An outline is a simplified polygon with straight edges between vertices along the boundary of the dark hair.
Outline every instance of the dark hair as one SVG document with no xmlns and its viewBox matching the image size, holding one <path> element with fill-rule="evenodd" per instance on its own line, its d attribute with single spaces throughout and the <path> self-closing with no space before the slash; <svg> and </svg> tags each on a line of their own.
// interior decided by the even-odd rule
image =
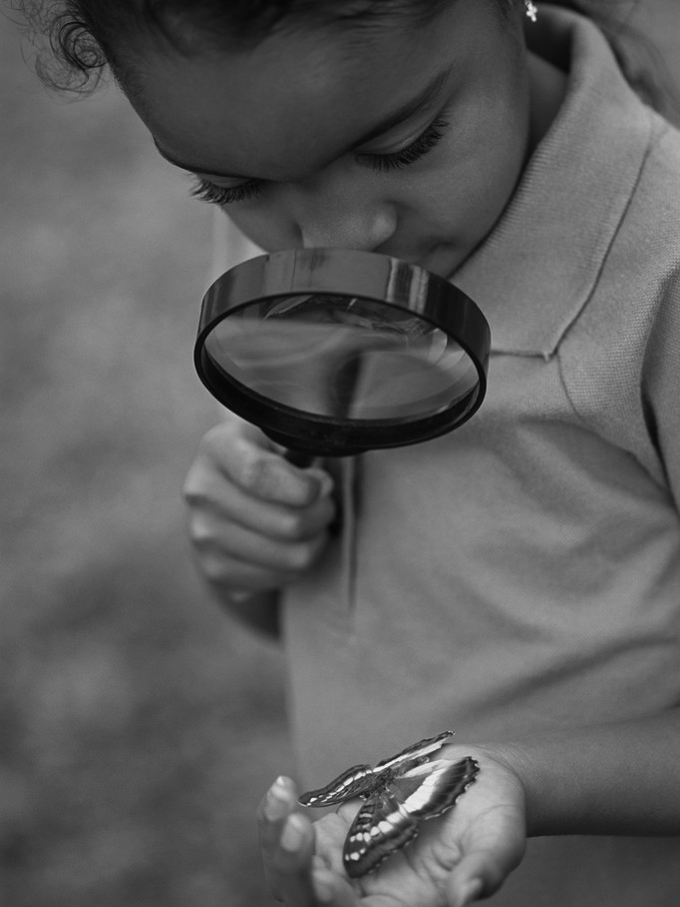
<svg viewBox="0 0 680 907">
<path fill-rule="evenodd" d="M 350 24 L 367 28 L 387 15 L 400 16 L 415 23 L 430 21 L 453 0 L 192 0 L 117 0 L 113 3 L 102 0 L 16 0 L 16 5 L 23 10 L 31 38 L 37 43 L 47 41 L 48 47 L 40 50 L 36 63 L 39 75 L 50 87 L 86 93 L 96 87 L 104 70 L 109 66 L 114 72 L 123 67 L 119 47 L 139 40 L 140 33 L 182 54 L 241 45 L 254 45 L 276 31 L 303 23 Z"/>
<path fill-rule="evenodd" d="M 211 49 L 237 44 L 254 44 L 275 31 L 312 21 L 368 27 L 386 16 L 400 16 L 415 22 L 429 22 L 453 0 L 192 0 L 16 0 L 25 15 L 32 37 L 47 40 L 47 52 L 40 52 L 35 66 L 45 83 L 56 88 L 89 93 L 96 86 L 107 65 L 117 75 L 125 68 L 117 49 L 141 32 L 181 53 L 188 54 L 207 47 Z M 622 6 L 621 0 L 547 0 L 555 5 L 586 15 L 597 23 L 607 37 L 627 80 L 643 99 L 664 113 L 677 112 L 669 79 L 662 61 L 648 41 L 628 25 L 627 16 L 617 15 L 616 8 Z M 487 0 L 506 15 L 519 0 Z"/>
</svg>

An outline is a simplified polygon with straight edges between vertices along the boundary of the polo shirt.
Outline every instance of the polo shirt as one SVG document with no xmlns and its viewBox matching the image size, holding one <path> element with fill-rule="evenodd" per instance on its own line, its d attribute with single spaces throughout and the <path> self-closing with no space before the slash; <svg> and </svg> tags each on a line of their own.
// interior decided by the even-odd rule
<svg viewBox="0 0 680 907">
<path fill-rule="evenodd" d="M 290 713 L 303 786 L 320 786 L 351 764 L 384 758 L 421 738 L 452 727 L 459 743 L 509 740 L 574 726 L 649 715 L 680 705 L 680 134 L 638 100 L 626 83 L 602 34 L 587 18 L 543 6 L 533 33 L 568 73 L 568 92 L 559 114 L 529 162 L 513 198 L 490 235 L 452 278 L 485 312 L 492 330 L 488 394 L 479 412 L 459 430 L 424 444 L 367 454 L 335 464 L 343 489 L 343 533 L 313 570 L 285 593 L 284 634 L 288 656 Z M 680 838 L 586 837 L 532 838 L 525 860 L 488 904 L 500 907 L 651 907 L 676 905 L 680 888 Z"/>
</svg>

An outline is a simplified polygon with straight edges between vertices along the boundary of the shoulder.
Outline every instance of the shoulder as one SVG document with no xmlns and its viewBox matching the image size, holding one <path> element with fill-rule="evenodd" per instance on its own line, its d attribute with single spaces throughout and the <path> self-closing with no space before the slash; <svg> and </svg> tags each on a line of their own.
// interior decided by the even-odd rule
<svg viewBox="0 0 680 907">
<path fill-rule="evenodd" d="M 642 351 L 656 321 L 670 307 L 677 308 L 680 282 L 680 131 L 652 111 L 647 109 L 649 120 L 648 137 L 638 172 L 606 254 L 586 312 L 608 318 L 610 327 L 616 326 L 619 338 L 634 344 Z M 607 344 L 613 343 L 611 332 L 607 331 Z"/>
<path fill-rule="evenodd" d="M 662 242 L 659 252 L 669 251 L 669 264 L 678 263 L 678 253 L 680 242 L 680 131 L 650 110 L 651 130 L 648 148 L 631 201 L 628 217 L 639 228 L 646 228 Z"/>
<path fill-rule="evenodd" d="M 680 346 L 680 131 L 657 115 L 650 111 L 652 125 L 648 147 L 637 182 L 611 251 L 612 264 L 622 277 L 616 282 L 621 293 L 620 299 L 630 327 L 640 326 L 646 357 L 649 342 L 662 329 Z M 630 280 L 630 292 L 623 291 L 622 282 Z"/>
<path fill-rule="evenodd" d="M 585 306 L 565 338 L 559 352 L 565 386 L 577 411 L 593 429 L 619 446 L 629 449 L 662 482 L 664 473 L 657 441 L 660 432 L 674 421 L 680 387 L 680 132 L 649 110 L 648 137 L 637 175 Z"/>
</svg>

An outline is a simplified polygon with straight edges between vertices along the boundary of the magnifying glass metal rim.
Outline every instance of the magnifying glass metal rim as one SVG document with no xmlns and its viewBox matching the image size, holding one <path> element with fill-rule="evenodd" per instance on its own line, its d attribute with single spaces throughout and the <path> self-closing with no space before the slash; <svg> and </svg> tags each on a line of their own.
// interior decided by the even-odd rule
<svg viewBox="0 0 680 907">
<path fill-rule="evenodd" d="M 375 448 L 403 446 L 434 438 L 462 425 L 476 412 L 485 397 L 490 340 L 489 326 L 479 307 L 458 287 L 424 269 L 389 256 L 354 250 L 313 248 L 288 250 L 252 257 L 224 273 L 208 288 L 203 299 L 193 360 L 200 379 L 213 396 L 232 411 L 262 428 L 269 437 L 285 446 L 322 456 L 344 456 Z M 355 422 L 301 411 L 259 394 L 218 368 L 205 348 L 206 340 L 221 320 L 254 303 L 285 296 L 321 294 L 375 301 L 421 319 L 444 331 L 466 352 L 477 373 L 478 385 L 460 401 L 436 413 L 410 419 L 361 419 L 359 429 Z"/>
</svg>

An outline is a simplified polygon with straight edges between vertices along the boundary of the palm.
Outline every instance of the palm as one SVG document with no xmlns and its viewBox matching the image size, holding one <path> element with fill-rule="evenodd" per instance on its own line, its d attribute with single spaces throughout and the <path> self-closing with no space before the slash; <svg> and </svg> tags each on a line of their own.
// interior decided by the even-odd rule
<svg viewBox="0 0 680 907">
<path fill-rule="evenodd" d="M 457 880 L 482 879 L 486 893 L 497 887 L 510 870 L 516 866 L 523 854 L 525 837 L 524 808 L 522 790 L 514 774 L 498 762 L 480 756 L 483 767 L 478 780 L 459 800 L 454 808 L 442 817 L 422 823 L 419 835 L 402 850 L 393 854 L 372 872 L 350 884 L 342 868 L 342 850 L 347 833 L 358 808 L 355 804 L 344 806 L 335 814 L 326 816 L 315 823 L 315 865 L 330 868 L 337 876 L 336 884 L 343 893 L 342 901 L 372 907 L 439 907 L 452 901 L 451 892 L 456 890 Z"/>
</svg>

